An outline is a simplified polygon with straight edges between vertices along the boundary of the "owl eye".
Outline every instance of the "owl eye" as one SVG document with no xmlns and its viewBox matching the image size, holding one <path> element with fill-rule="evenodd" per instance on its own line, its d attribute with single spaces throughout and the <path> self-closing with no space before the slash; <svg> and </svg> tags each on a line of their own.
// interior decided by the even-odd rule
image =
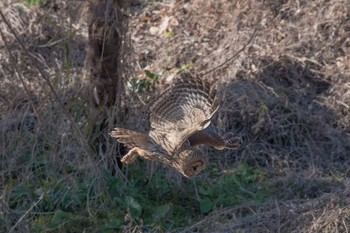
<svg viewBox="0 0 350 233">
<path fill-rule="evenodd" d="M 192 166 L 193 171 L 196 171 L 197 170 L 197 166 Z"/>
</svg>

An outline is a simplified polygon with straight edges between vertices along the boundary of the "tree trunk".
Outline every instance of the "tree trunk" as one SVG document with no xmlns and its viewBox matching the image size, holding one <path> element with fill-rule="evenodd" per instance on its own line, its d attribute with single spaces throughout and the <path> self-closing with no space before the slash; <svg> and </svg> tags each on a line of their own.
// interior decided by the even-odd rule
<svg viewBox="0 0 350 233">
<path fill-rule="evenodd" d="M 111 146 L 109 144 L 108 133 L 112 127 L 118 123 L 122 113 L 122 99 L 124 91 L 122 62 L 123 56 L 123 42 L 127 27 L 127 19 L 123 12 L 126 5 L 123 0 L 91 0 L 88 9 L 88 31 L 89 35 L 87 59 L 86 65 L 87 74 L 90 80 L 90 86 L 88 95 L 90 99 L 90 114 L 93 131 L 92 135 L 99 136 L 96 138 L 90 138 L 90 140 L 97 150 L 102 150 L 104 154 Z M 113 119 L 111 121 L 111 114 Z"/>
<path fill-rule="evenodd" d="M 123 92 L 123 73 L 121 64 L 122 56 L 122 43 L 126 29 L 126 17 L 122 14 L 122 9 L 124 6 L 120 0 L 95 0 L 90 3 L 88 16 L 89 38 L 89 48 L 87 58 L 87 65 L 91 84 L 90 93 L 92 105 L 91 106 L 93 112 L 98 111 L 103 107 L 107 107 L 116 106 L 119 111 L 121 107 L 121 99 Z"/>
</svg>

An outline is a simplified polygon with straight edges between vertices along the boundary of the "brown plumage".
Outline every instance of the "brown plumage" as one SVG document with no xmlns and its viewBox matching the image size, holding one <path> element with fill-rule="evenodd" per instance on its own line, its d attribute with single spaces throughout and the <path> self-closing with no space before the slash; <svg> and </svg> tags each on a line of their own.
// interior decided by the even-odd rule
<svg viewBox="0 0 350 233">
<path fill-rule="evenodd" d="M 173 167 L 187 177 L 196 175 L 205 168 L 205 159 L 202 153 L 193 146 L 201 144 L 206 144 L 220 150 L 227 148 L 232 149 L 238 148 L 240 144 L 240 139 L 225 131 L 210 125 L 212 116 L 219 109 L 219 104 L 216 93 L 216 89 L 207 82 L 197 77 L 193 77 L 186 73 L 175 79 L 171 87 L 162 94 L 153 104 L 150 109 L 150 115 L 151 129 L 148 134 L 141 133 L 121 128 L 116 128 L 111 132 L 111 136 L 117 138 L 119 142 L 127 145 L 131 150 L 122 158 L 122 162 L 129 164 L 135 161 L 138 155 L 147 159 L 160 161 Z"/>
</svg>

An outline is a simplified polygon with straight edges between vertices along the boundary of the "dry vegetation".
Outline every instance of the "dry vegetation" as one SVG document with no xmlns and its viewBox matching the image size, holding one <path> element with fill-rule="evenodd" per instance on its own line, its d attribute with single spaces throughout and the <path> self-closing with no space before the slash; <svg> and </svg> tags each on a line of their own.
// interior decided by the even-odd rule
<svg viewBox="0 0 350 233">
<path fill-rule="evenodd" d="M 178 232 L 350 232 L 350 5 L 347 0 L 281 1 L 276 0 L 226 1 L 136 1 L 128 8 L 129 30 L 125 40 L 132 39 L 125 58 L 126 93 L 122 100 L 127 117 L 118 120 L 127 128 L 147 129 L 147 119 L 142 117 L 152 99 L 168 85 L 178 69 L 192 63 L 191 71 L 203 74 L 225 62 L 230 61 L 204 76 L 219 85 L 223 104 L 215 119 L 217 124 L 241 136 L 245 144 L 238 150 L 213 153 L 209 147 L 202 148 L 209 156 L 210 165 L 205 172 L 192 180 L 184 179 L 169 169 L 147 162 L 140 161 L 128 168 L 110 164 L 117 158 L 116 145 L 107 140 L 107 147 L 95 143 L 98 136 L 92 130 L 89 122 L 88 91 L 84 68 L 87 42 L 87 28 L 83 3 L 76 1 L 49 1 L 41 7 L 35 6 L 29 7 L 13 0 L 0 2 L 0 8 L 8 24 L 0 17 L 0 148 L 1 154 L 0 181 L 0 232 L 77 232 L 85 230 L 89 232 L 143 232 L 173 231 Z M 106 131 L 111 129 L 119 113 L 109 108 L 110 119 Z M 144 70 L 162 74 L 154 85 Z M 234 59 L 229 59 L 244 47 Z"/>
</svg>

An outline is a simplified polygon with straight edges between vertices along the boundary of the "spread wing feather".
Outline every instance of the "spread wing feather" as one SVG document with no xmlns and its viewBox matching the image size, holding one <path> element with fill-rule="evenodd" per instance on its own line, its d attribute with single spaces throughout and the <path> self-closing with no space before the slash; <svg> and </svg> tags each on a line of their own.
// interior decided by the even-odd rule
<svg viewBox="0 0 350 233">
<path fill-rule="evenodd" d="M 130 130 L 122 128 L 115 128 L 110 134 L 112 137 L 117 138 L 118 142 L 124 144 L 130 148 L 137 147 L 148 150 L 151 150 L 156 144 L 150 136 L 145 134 Z"/>
<path fill-rule="evenodd" d="M 151 130 L 149 135 L 170 153 L 174 152 L 189 136 L 198 131 L 206 128 L 210 123 L 211 118 L 217 110 L 219 106 L 218 100 L 216 94 L 216 90 L 208 82 L 197 77 L 193 77 L 187 73 L 183 74 L 174 81 L 172 86 L 159 97 L 153 104 L 150 109 L 150 114 Z"/>
</svg>

